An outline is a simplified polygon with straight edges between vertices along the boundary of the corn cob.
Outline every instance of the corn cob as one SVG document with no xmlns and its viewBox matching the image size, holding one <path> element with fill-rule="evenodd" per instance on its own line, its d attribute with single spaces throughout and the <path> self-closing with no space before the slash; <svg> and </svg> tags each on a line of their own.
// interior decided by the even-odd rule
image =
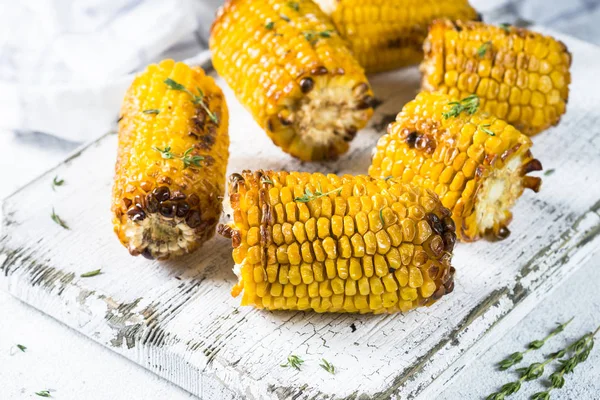
<svg viewBox="0 0 600 400">
<path fill-rule="evenodd" d="M 454 268 L 449 264 L 456 238 L 453 221 L 434 193 L 396 180 L 377 180 L 367 176 L 342 176 L 291 172 L 245 172 L 230 176 L 229 191 L 235 222 L 228 226 L 219 225 L 219 233 L 232 238 L 235 267 L 240 282 L 231 291 L 235 297 L 243 291 L 242 304 L 273 310 L 299 310 L 312 309 L 318 312 L 343 312 L 378 313 L 406 311 L 421 305 L 430 305 L 454 288 Z"/>
<path fill-rule="evenodd" d="M 212 79 L 199 67 L 190 68 L 185 64 L 167 60 L 157 65 L 151 65 L 133 81 L 125 96 L 119 124 L 118 151 L 112 204 L 114 231 L 133 256 L 141 254 L 148 258 L 164 259 L 193 251 L 213 235 L 222 209 L 229 141 L 228 132 L 228 111 L 223 94 Z"/>
<path fill-rule="evenodd" d="M 372 115 L 373 95 L 363 70 L 351 54 L 345 41 L 339 37 L 331 20 L 311 0 L 292 2 L 285 0 L 228 0 L 220 10 L 213 25 L 210 40 L 214 67 L 226 81 L 274 143 L 290 154 L 304 161 L 333 159 L 347 151 L 351 141 Z"/>
<path fill-rule="evenodd" d="M 465 241 L 472 241 L 484 236 L 503 240 L 510 232 L 507 227 L 512 217 L 510 210 L 525 188 L 529 188 L 537 192 L 541 184 L 541 178 L 525 176 L 529 172 L 542 170 L 541 164 L 530 152 L 531 140 L 506 122 L 477 109 L 480 101 L 475 94 L 458 102 L 446 94 L 422 92 L 399 113 L 395 122 L 388 126 L 388 134 L 379 139 L 369 171 L 370 175 L 377 178 L 391 176 L 433 191 L 440 197 L 443 205 L 452 211 L 458 238 Z"/>
<path fill-rule="evenodd" d="M 469 4 L 467 0 L 316 0 L 323 10 L 331 16 L 340 34 L 348 40 L 354 53 L 363 67 L 370 73 L 384 71 L 419 63 L 423 58 L 422 46 L 427 34 L 427 27 L 434 19 L 446 17 L 465 20 L 478 18 L 478 14 Z"/>
<path fill-rule="evenodd" d="M 571 55 L 563 43 L 550 37 L 523 29 L 507 26 L 497 27 L 475 22 L 454 22 L 444 20 L 433 23 L 425 44 L 425 58 L 422 64 L 422 89 L 431 91 L 438 90 L 460 99 L 470 94 L 477 94 L 481 99 L 483 109 L 510 123 L 525 134 L 531 136 L 557 124 L 565 112 L 569 93 Z"/>
</svg>

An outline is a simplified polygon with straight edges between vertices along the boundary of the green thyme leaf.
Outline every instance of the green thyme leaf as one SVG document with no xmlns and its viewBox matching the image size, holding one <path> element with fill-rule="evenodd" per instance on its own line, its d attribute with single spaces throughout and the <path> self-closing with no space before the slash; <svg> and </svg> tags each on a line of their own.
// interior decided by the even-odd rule
<svg viewBox="0 0 600 400">
<path fill-rule="evenodd" d="M 183 157 L 181 157 L 182 160 L 184 165 L 184 169 L 185 169 L 191 166 L 201 167 L 200 161 L 204 160 L 204 157 L 195 155 L 190 156 L 190 154 L 194 149 L 193 145 L 192 147 L 191 147 L 185 151 Z"/>
<path fill-rule="evenodd" d="M 57 186 L 58 187 L 59 187 L 63 185 L 65 181 L 63 179 L 59 179 L 58 175 L 53 178 L 52 185 L 52 189 L 55 190 Z"/>
<path fill-rule="evenodd" d="M 188 90 L 185 86 L 177 82 L 170 78 L 168 78 L 163 82 L 172 90 L 181 91 L 191 96 L 193 104 L 200 105 L 204 109 L 209 117 L 215 124 L 219 123 L 218 117 L 209 109 L 204 100 L 204 94 L 202 90 L 197 87 L 198 94 L 197 95 Z"/>
<path fill-rule="evenodd" d="M 287 6 L 298 12 L 299 10 L 299 3 L 297 2 L 291 1 L 287 3 Z"/>
<path fill-rule="evenodd" d="M 52 210 L 51 219 L 57 224 L 63 228 L 67 230 L 69 230 L 70 229 L 66 223 L 56 214 L 54 208 Z"/>
<path fill-rule="evenodd" d="M 453 107 L 447 112 L 442 113 L 443 117 L 446 119 L 459 116 L 464 110 L 469 114 L 474 114 L 478 109 L 480 104 L 480 100 L 477 95 L 473 94 L 465 98 L 460 101 L 455 101 L 448 103 Z"/>
<path fill-rule="evenodd" d="M 16 346 L 21 352 L 25 352 L 27 349 L 27 347 L 23 345 L 19 344 L 16 345 Z"/>
<path fill-rule="evenodd" d="M 36 392 L 34 393 L 38 396 L 43 397 L 51 397 L 51 394 L 49 390 L 41 390 L 43 391 Z"/>
<path fill-rule="evenodd" d="M 323 357 L 321 365 L 320 366 L 325 370 L 331 374 L 335 374 L 335 369 L 334 365 L 330 363 L 326 360 Z"/>
<path fill-rule="evenodd" d="M 385 221 L 383 217 L 383 206 L 379 211 L 379 217 L 383 227 L 385 228 Z"/>
<path fill-rule="evenodd" d="M 479 129 L 483 132 L 486 133 L 491 136 L 495 136 L 495 133 L 489 129 L 490 125 L 491 124 L 485 124 L 483 125 L 479 125 Z"/>
<path fill-rule="evenodd" d="M 91 271 L 81 274 L 80 277 L 84 278 L 96 276 L 100 274 L 101 274 L 101 269 L 97 269 L 92 271 Z"/>
<path fill-rule="evenodd" d="M 549 176 L 553 174 L 554 174 L 555 170 L 556 169 L 549 169 L 544 172 L 544 176 Z"/>
<path fill-rule="evenodd" d="M 262 176 L 261 179 L 261 183 L 264 184 L 269 184 L 273 185 L 275 183 L 272 180 L 265 176 Z"/>
<path fill-rule="evenodd" d="M 295 370 L 300 370 L 301 365 L 305 362 L 299 357 L 295 355 L 289 355 L 287 358 L 287 362 L 286 364 L 282 364 L 279 366 L 284 367 L 291 367 L 297 369 Z"/>
<path fill-rule="evenodd" d="M 280 14 L 280 19 L 281 17 L 284 21 L 289 22 L 291 21 L 290 18 L 283 14 Z"/>
<path fill-rule="evenodd" d="M 273 21 L 269 21 L 265 26 L 266 29 L 271 30 L 274 28 L 275 24 Z"/>
<path fill-rule="evenodd" d="M 394 178 L 393 177 L 393 176 L 390 175 L 390 176 L 385 177 L 384 180 L 387 181 Z"/>
<path fill-rule="evenodd" d="M 510 28 L 512 26 L 508 23 L 502 23 L 498 26 L 507 33 L 510 33 Z"/>
<path fill-rule="evenodd" d="M 160 112 L 160 110 L 156 109 L 146 109 L 148 110 L 141 111 L 145 114 L 159 114 Z"/>
<path fill-rule="evenodd" d="M 167 146 L 162 149 L 158 147 L 152 147 L 152 149 L 160 153 L 163 159 L 173 159 L 174 157 L 173 153 L 171 151 L 171 147 L 169 146 Z"/>
<path fill-rule="evenodd" d="M 305 193 L 304 195 L 300 197 L 296 197 L 295 200 L 296 202 L 307 203 L 313 200 L 336 193 L 338 194 L 342 191 L 342 187 L 335 189 L 326 193 L 322 192 L 321 188 L 317 189 L 314 194 L 307 188 L 305 189 Z"/>
<path fill-rule="evenodd" d="M 480 58 L 484 57 L 488 50 L 492 47 L 492 42 L 490 41 L 488 41 L 484 43 L 478 48 L 477 53 L 478 57 Z"/>
</svg>

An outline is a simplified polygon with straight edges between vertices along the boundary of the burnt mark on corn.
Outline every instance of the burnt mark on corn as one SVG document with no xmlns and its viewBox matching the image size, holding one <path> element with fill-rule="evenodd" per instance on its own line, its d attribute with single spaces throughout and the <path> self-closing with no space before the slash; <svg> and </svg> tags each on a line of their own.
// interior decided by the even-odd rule
<svg viewBox="0 0 600 400">
<path fill-rule="evenodd" d="M 311 77 L 306 77 L 300 80 L 300 88 L 302 92 L 302 93 L 306 94 L 310 92 L 314 87 L 314 81 Z"/>
<path fill-rule="evenodd" d="M 523 175 L 531 172 L 544 170 L 540 161 L 536 159 L 533 159 L 530 161 L 522 167 L 522 171 Z"/>
<path fill-rule="evenodd" d="M 230 193 L 237 193 L 239 188 L 240 183 L 242 186 L 245 182 L 244 178 L 241 174 L 237 173 L 234 173 L 230 175 L 229 180 L 229 189 Z"/>
<path fill-rule="evenodd" d="M 326 75 L 328 72 L 327 68 L 323 66 L 321 66 L 311 70 L 310 73 L 315 76 L 317 76 Z"/>
<path fill-rule="evenodd" d="M 416 142 L 419 136 L 420 135 L 416 132 L 412 132 L 410 133 L 409 133 L 405 140 L 406 140 L 407 145 L 411 148 L 415 148 Z"/>
</svg>

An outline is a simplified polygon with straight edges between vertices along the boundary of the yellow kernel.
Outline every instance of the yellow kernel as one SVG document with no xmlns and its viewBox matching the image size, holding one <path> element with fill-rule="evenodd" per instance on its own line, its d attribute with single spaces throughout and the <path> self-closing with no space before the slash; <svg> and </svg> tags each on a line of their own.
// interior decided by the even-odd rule
<svg viewBox="0 0 600 400">
<path fill-rule="evenodd" d="M 384 229 L 380 231 L 374 236 L 376 236 L 377 244 L 377 252 L 380 254 L 386 254 L 389 250 L 391 246 L 391 242 L 390 238 Z"/>
<path fill-rule="evenodd" d="M 369 279 L 371 293 L 378 295 L 383 293 L 385 290 L 380 278 L 376 276 L 374 276 Z"/>
<path fill-rule="evenodd" d="M 331 284 L 329 280 L 327 280 L 320 283 L 319 284 L 319 295 L 322 297 L 329 297 L 333 295 L 333 292 L 331 288 Z"/>
<path fill-rule="evenodd" d="M 374 260 L 375 274 L 380 277 L 386 275 L 389 271 L 389 267 L 384 257 L 378 254 L 374 255 Z"/>
<path fill-rule="evenodd" d="M 356 228 L 358 232 L 362 235 L 363 235 L 368 231 L 369 227 L 368 217 L 366 212 L 362 211 L 355 215 Z"/>
<path fill-rule="evenodd" d="M 369 308 L 372 310 L 377 310 L 381 308 L 382 306 L 382 300 L 381 295 L 377 295 L 371 294 L 369 296 Z"/>
<path fill-rule="evenodd" d="M 345 294 L 348 296 L 354 296 L 357 292 L 357 285 L 356 280 L 349 279 L 345 281 Z"/>
<path fill-rule="evenodd" d="M 407 242 L 412 242 L 416 233 L 416 229 L 415 224 L 413 220 L 408 218 L 404 218 L 401 223 L 402 227 L 404 241 Z"/>
<path fill-rule="evenodd" d="M 412 301 L 416 300 L 418 298 L 418 294 L 416 289 L 411 287 L 402 287 L 400 290 L 400 294 L 401 298 L 405 300 Z"/>
<path fill-rule="evenodd" d="M 351 237 L 354 233 L 354 219 L 350 216 L 345 216 L 343 219 L 344 231 L 344 235 Z"/>
<path fill-rule="evenodd" d="M 409 276 L 409 272 L 407 267 L 400 267 L 402 268 L 396 270 L 394 274 L 395 274 L 396 278 L 401 286 L 404 287 L 408 285 Z"/>
<path fill-rule="evenodd" d="M 395 305 L 398 301 L 398 297 L 396 293 L 397 292 L 387 292 L 382 295 L 383 303 L 383 307 L 388 308 L 389 308 Z"/>
<path fill-rule="evenodd" d="M 364 241 L 361 235 L 357 233 L 352 236 L 350 240 L 352 245 L 353 255 L 355 257 L 362 257 L 366 254 L 365 253 L 366 250 Z"/>
<path fill-rule="evenodd" d="M 294 285 L 290 284 L 285 284 L 283 290 L 283 296 L 287 298 L 294 296 Z"/>
<path fill-rule="evenodd" d="M 338 238 L 342 235 L 343 229 L 343 219 L 342 217 L 338 215 L 334 215 L 331 219 L 331 232 L 333 236 L 333 237 Z"/>
<path fill-rule="evenodd" d="M 308 284 L 312 283 L 314 280 L 313 272 L 312 269 L 312 265 L 307 263 L 302 263 L 300 267 L 300 271 L 302 278 L 303 283 Z"/>
<path fill-rule="evenodd" d="M 327 277 L 328 279 L 332 279 L 337 276 L 337 268 L 335 260 L 329 259 L 328 258 L 325 262 L 325 266 Z"/>
<path fill-rule="evenodd" d="M 307 284 L 309 297 L 313 298 L 319 296 L 319 287 L 320 283 L 315 281 L 310 284 Z"/>
<path fill-rule="evenodd" d="M 339 277 L 343 279 L 347 279 L 348 277 L 349 260 L 347 259 L 343 259 L 339 258 L 338 260 L 337 258 L 337 273 Z"/>
<path fill-rule="evenodd" d="M 310 242 L 311 240 L 311 242 L 315 240 L 317 236 L 316 222 L 316 218 L 311 218 L 305 223 L 304 227 L 306 235 L 306 236 Z"/>
<path fill-rule="evenodd" d="M 382 280 L 383 283 L 387 292 L 391 292 L 393 291 L 395 292 L 398 288 L 398 284 L 397 284 L 393 274 L 389 273 L 383 277 Z"/>
<path fill-rule="evenodd" d="M 276 297 L 281 296 L 283 288 L 283 287 L 279 282 L 275 282 L 271 284 L 270 295 L 274 297 Z"/>
<path fill-rule="evenodd" d="M 300 267 L 297 265 L 293 265 L 289 267 L 288 272 L 288 276 L 289 282 L 293 284 L 294 285 L 298 285 L 302 282 L 302 278 L 300 272 Z"/>
<path fill-rule="evenodd" d="M 349 268 L 349 274 L 351 279 L 354 280 L 358 280 L 362 275 L 362 270 L 360 262 L 357 258 L 352 258 L 350 259 Z"/>
<path fill-rule="evenodd" d="M 362 276 L 364 277 L 360 278 L 358 281 L 357 280 L 359 293 L 362 295 L 368 295 L 370 292 L 369 278 Z"/>
<path fill-rule="evenodd" d="M 394 247 L 390 249 L 390 251 L 386 254 L 386 258 L 389 268 L 396 269 L 400 267 L 401 265 L 401 257 L 399 249 L 396 247 Z"/>
<path fill-rule="evenodd" d="M 326 237 L 322 242 L 323 248 L 329 259 L 335 259 L 338 257 L 337 250 L 337 245 L 334 239 L 330 237 Z"/>
<path fill-rule="evenodd" d="M 331 280 L 331 286 L 333 293 L 337 294 L 341 294 L 344 293 L 344 280 L 338 277 L 337 277 Z"/>
<path fill-rule="evenodd" d="M 409 270 L 409 286 L 413 288 L 417 288 L 423 285 L 423 276 L 420 269 L 415 267 L 411 267 Z"/>
<path fill-rule="evenodd" d="M 322 242 L 318 240 L 317 240 L 312 243 L 313 248 L 313 252 L 315 257 L 317 261 L 323 262 L 326 258 L 326 254 L 322 246 Z"/>
<path fill-rule="evenodd" d="M 371 231 L 367 231 L 363 237 L 363 239 L 365 244 L 365 248 L 366 254 L 370 255 L 374 255 L 376 253 L 377 249 L 377 242 L 375 234 Z"/>
<path fill-rule="evenodd" d="M 374 271 L 373 258 L 370 256 L 366 256 L 361 259 L 362 263 L 363 271 L 363 275 L 367 277 L 371 277 L 374 273 Z"/>
<path fill-rule="evenodd" d="M 317 230 L 319 238 L 324 239 L 330 236 L 330 221 L 328 218 L 322 217 L 318 219 L 317 224 Z"/>
</svg>

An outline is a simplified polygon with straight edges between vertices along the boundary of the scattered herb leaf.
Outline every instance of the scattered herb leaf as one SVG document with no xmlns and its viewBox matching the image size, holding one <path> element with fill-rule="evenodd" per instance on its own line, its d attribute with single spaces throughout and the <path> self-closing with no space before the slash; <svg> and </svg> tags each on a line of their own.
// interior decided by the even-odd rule
<svg viewBox="0 0 600 400">
<path fill-rule="evenodd" d="M 274 182 L 272 180 L 265 176 L 261 177 L 261 183 L 264 184 L 274 184 Z"/>
<path fill-rule="evenodd" d="M 70 229 L 66 223 L 56 214 L 54 209 L 53 207 L 51 217 L 54 222 L 59 225 L 63 228 L 67 230 L 69 230 Z"/>
<path fill-rule="evenodd" d="M 188 90 L 185 86 L 177 82 L 170 78 L 167 78 L 164 82 L 170 89 L 184 92 L 191 96 L 193 104 L 200 105 L 204 109 L 209 117 L 215 124 L 219 123 L 217 116 L 209 109 L 204 100 L 204 94 L 202 90 L 197 87 L 196 89 L 198 93 L 197 95 Z"/>
<path fill-rule="evenodd" d="M 477 95 L 473 94 L 459 101 L 454 101 L 449 103 L 452 107 L 449 111 L 442 114 L 445 119 L 458 116 L 464 111 L 471 115 L 475 113 L 478 109 L 480 104 L 480 100 Z"/>
<path fill-rule="evenodd" d="M 385 228 L 385 221 L 383 217 L 383 206 L 379 211 L 379 217 L 383 227 Z"/>
<path fill-rule="evenodd" d="M 310 189 L 306 188 L 305 187 L 305 192 L 303 196 L 301 197 L 296 197 L 295 200 L 296 202 L 307 203 L 313 200 L 335 193 L 339 194 L 342 190 L 343 188 L 342 187 L 335 189 L 326 193 L 322 192 L 321 188 L 317 189 L 313 194 Z"/>
<path fill-rule="evenodd" d="M 390 176 L 385 177 L 384 180 L 387 181 L 394 178 L 393 177 L 393 176 L 390 175 Z"/>
<path fill-rule="evenodd" d="M 282 364 L 279 366 L 284 367 L 291 367 L 297 369 L 295 370 L 300 370 L 301 365 L 305 362 L 299 357 L 295 355 L 289 355 L 287 358 L 287 362 L 286 364 Z"/>
<path fill-rule="evenodd" d="M 484 57 L 488 50 L 492 47 L 492 42 L 490 41 L 488 41 L 484 43 L 478 48 L 477 53 L 478 57 L 480 58 Z"/>
<path fill-rule="evenodd" d="M 27 347 L 23 345 L 19 344 L 16 345 L 16 346 L 21 352 L 25 352 L 27 349 Z"/>
<path fill-rule="evenodd" d="M 160 110 L 156 109 L 148 109 L 143 111 L 144 114 L 159 114 L 160 112 Z"/>
<path fill-rule="evenodd" d="M 326 360 L 323 357 L 322 362 L 320 365 L 323 369 L 332 374 L 335 374 L 335 369 L 334 365 L 330 363 Z"/>
<path fill-rule="evenodd" d="M 184 169 L 185 169 L 191 166 L 201 167 L 200 161 L 204 160 L 204 157 L 196 155 L 194 155 L 190 156 L 190 154 L 194 149 L 194 147 L 191 147 L 185 151 L 183 157 L 181 157 L 182 160 L 184 165 Z"/>
<path fill-rule="evenodd" d="M 289 22 L 291 21 L 290 18 L 283 14 L 280 14 L 280 16 L 284 21 Z"/>
<path fill-rule="evenodd" d="M 302 32 L 302 33 L 307 41 L 311 43 L 311 45 L 315 45 L 319 39 L 320 38 L 330 38 L 333 31 L 331 30 L 320 31 L 322 32 L 312 31 L 306 31 Z"/>
<path fill-rule="evenodd" d="M 555 171 L 555 169 L 548 169 L 548 170 L 544 172 L 544 176 L 548 176 L 552 175 Z"/>
<path fill-rule="evenodd" d="M 84 278 L 96 276 L 100 274 L 101 274 L 101 269 L 97 269 L 92 271 L 91 271 L 81 274 L 80 277 Z"/>
<path fill-rule="evenodd" d="M 491 136 L 495 136 L 495 133 L 489 129 L 490 125 L 491 124 L 485 124 L 483 125 L 479 125 L 479 129 L 483 132 L 486 133 Z"/>
<path fill-rule="evenodd" d="M 152 147 L 152 149 L 160 153 L 163 159 L 173 159 L 174 157 L 173 153 L 171 151 L 171 147 L 169 146 L 167 146 L 162 149 L 158 147 Z"/>
<path fill-rule="evenodd" d="M 275 24 L 273 21 L 269 21 L 269 22 L 265 24 L 265 28 L 269 30 L 272 30 L 274 28 Z"/>
<path fill-rule="evenodd" d="M 294 1 L 289 1 L 286 5 L 296 11 L 299 11 L 299 3 Z"/>
<path fill-rule="evenodd" d="M 51 397 L 51 394 L 49 390 L 44 390 L 34 393 L 38 396 L 43 397 Z"/>
<path fill-rule="evenodd" d="M 498 26 L 507 33 L 510 33 L 510 30 L 511 24 L 507 23 L 502 23 Z"/>
<path fill-rule="evenodd" d="M 59 187 L 63 185 L 64 183 L 64 179 L 59 179 L 58 175 L 53 178 L 52 187 L 52 188 L 54 191 L 56 187 Z"/>
</svg>

